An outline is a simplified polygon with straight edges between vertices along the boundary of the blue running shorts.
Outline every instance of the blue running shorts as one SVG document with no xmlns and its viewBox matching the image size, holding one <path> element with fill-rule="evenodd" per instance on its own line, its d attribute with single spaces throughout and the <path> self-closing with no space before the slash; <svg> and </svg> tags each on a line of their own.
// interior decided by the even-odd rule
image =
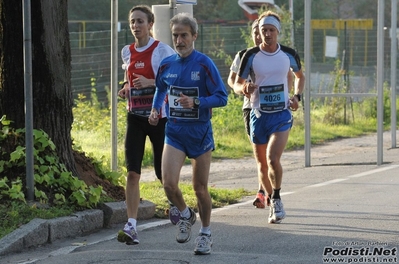
<svg viewBox="0 0 399 264">
<path fill-rule="evenodd" d="M 252 109 L 250 118 L 251 122 L 251 139 L 254 144 L 267 144 L 271 135 L 276 132 L 281 132 L 286 131 L 291 129 L 293 122 L 292 114 L 288 109 L 278 112 L 271 113 L 259 112 L 262 115 L 258 118 L 255 113 L 256 109 Z"/>
<path fill-rule="evenodd" d="M 191 123 L 179 123 L 177 124 L 169 121 L 166 125 L 165 132 L 165 143 L 184 152 L 188 158 L 196 158 L 210 150 L 214 150 L 214 143 L 212 126 L 210 120 L 206 123 L 195 124 Z"/>
</svg>

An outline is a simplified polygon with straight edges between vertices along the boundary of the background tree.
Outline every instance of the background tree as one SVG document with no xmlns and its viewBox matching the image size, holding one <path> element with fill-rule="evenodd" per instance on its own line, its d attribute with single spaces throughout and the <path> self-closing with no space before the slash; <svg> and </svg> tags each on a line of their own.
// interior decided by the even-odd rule
<svg viewBox="0 0 399 264">
<path fill-rule="evenodd" d="M 68 0 L 49 1 L 32 1 L 31 13 L 32 35 L 32 74 L 33 96 L 33 119 L 34 129 L 42 129 L 47 133 L 54 143 L 61 162 L 65 164 L 67 168 L 77 176 L 75 162 L 72 149 L 72 142 L 70 133 L 73 120 L 72 111 L 73 101 L 71 87 L 71 59 L 67 16 Z M 24 87 L 23 78 L 24 74 L 23 53 L 23 34 L 22 1 L 0 0 L 0 70 L 0 116 L 6 115 L 9 120 L 13 121 L 11 126 L 15 128 L 25 128 L 24 107 Z"/>
</svg>

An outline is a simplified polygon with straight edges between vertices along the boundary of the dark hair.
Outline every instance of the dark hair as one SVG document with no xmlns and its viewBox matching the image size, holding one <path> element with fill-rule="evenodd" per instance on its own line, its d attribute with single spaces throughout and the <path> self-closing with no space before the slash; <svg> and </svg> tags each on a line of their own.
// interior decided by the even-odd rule
<svg viewBox="0 0 399 264">
<path fill-rule="evenodd" d="M 151 8 L 147 5 L 137 5 L 132 8 L 129 13 L 129 19 L 127 20 L 130 20 L 130 15 L 135 11 L 140 11 L 146 14 L 147 15 L 148 23 L 155 22 L 155 18 Z"/>
<path fill-rule="evenodd" d="M 258 26 L 259 22 L 259 19 L 255 19 L 252 24 L 251 27 L 252 30 L 253 28 Z"/>
</svg>

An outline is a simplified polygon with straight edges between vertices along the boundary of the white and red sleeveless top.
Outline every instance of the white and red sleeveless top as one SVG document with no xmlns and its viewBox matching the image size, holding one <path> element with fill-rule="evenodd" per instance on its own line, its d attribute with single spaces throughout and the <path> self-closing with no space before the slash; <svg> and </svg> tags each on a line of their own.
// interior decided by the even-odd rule
<svg viewBox="0 0 399 264">
<path fill-rule="evenodd" d="M 137 78 L 132 75 L 134 74 L 141 75 L 148 79 L 155 79 L 161 61 L 165 58 L 176 53 L 175 51 L 167 45 L 151 37 L 147 45 L 143 47 L 137 48 L 134 43 L 126 46 L 121 51 L 123 63 L 122 68 L 126 71 L 126 75 L 129 83 L 130 89 L 127 108 L 130 113 L 142 116 L 148 117 L 151 111 L 153 98 L 155 91 L 155 87 L 148 87 L 135 90 L 132 79 Z M 160 117 L 166 117 L 164 104 L 160 112 Z"/>
</svg>

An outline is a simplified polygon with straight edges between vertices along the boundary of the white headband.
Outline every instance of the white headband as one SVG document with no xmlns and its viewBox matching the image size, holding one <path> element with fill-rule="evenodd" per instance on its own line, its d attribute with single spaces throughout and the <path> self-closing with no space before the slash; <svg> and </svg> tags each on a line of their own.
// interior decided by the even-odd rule
<svg viewBox="0 0 399 264">
<path fill-rule="evenodd" d="M 259 26 L 266 25 L 266 24 L 273 25 L 278 31 L 279 33 L 281 29 L 280 21 L 279 23 L 278 19 L 273 16 L 265 16 L 267 17 L 263 17 L 259 22 Z"/>
</svg>

